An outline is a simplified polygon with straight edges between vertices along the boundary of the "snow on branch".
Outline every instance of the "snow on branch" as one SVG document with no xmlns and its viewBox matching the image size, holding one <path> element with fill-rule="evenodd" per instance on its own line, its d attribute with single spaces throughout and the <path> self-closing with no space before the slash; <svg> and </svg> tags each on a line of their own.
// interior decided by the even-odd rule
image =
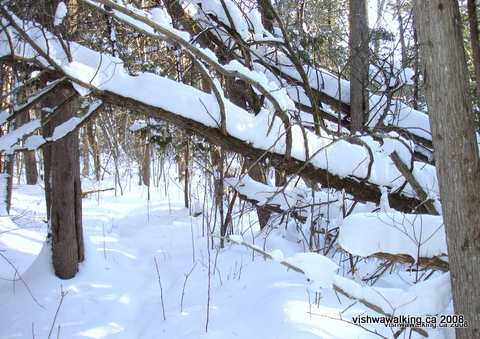
<svg viewBox="0 0 480 339">
<path fill-rule="evenodd" d="M 255 181 L 249 175 L 245 175 L 240 178 L 231 177 L 224 179 L 225 183 L 241 194 L 249 198 L 258 202 L 257 205 L 262 206 L 267 204 L 277 206 L 285 211 L 306 205 L 308 199 L 306 190 L 300 189 L 286 189 L 283 187 L 275 187 Z"/>
<path fill-rule="evenodd" d="M 446 234 L 441 216 L 414 214 L 408 214 L 393 211 L 389 212 L 351 214 L 345 219 L 340 229 L 338 240 L 339 245 L 346 251 L 354 255 L 365 257 L 373 256 L 409 264 L 417 264 L 446 271 L 448 270 Z"/>
<path fill-rule="evenodd" d="M 63 83 L 67 79 L 64 77 L 53 81 L 27 98 L 24 102 L 20 103 L 16 103 L 12 108 L 11 113 L 5 112 L 0 112 L 0 125 L 8 121 L 13 121 L 18 115 L 32 107 L 35 104 L 41 100 L 47 95 L 53 91 L 57 86 Z"/>
<path fill-rule="evenodd" d="M 291 161 L 284 159 L 288 152 L 285 123 L 273 113 L 262 109 L 257 115 L 253 115 L 225 99 L 226 130 L 227 134 L 220 137 L 218 133 L 220 113 L 216 97 L 192 87 L 152 73 L 141 73 L 136 76 L 131 76 L 118 58 L 98 52 L 71 41 L 71 62 L 57 38 L 32 23 L 22 21 L 6 10 L 2 9 L 4 24 L 9 20 L 13 27 L 9 32 L 15 44 L 14 54 L 23 60 L 30 60 L 46 67 L 53 67 L 64 74 L 71 81 L 92 91 L 92 95 L 112 104 L 120 104 L 138 111 L 154 112 L 159 117 L 170 121 L 178 126 L 195 131 L 215 143 L 249 156 L 267 154 L 272 159 L 272 165 L 287 168 L 289 173 L 302 173 L 313 180 L 346 192 L 363 201 L 379 201 L 381 193 L 379 187 L 384 186 L 391 188 L 391 206 L 405 210 L 421 203 L 412 188 L 405 184 L 405 180 L 388 155 L 395 151 L 400 155 L 405 163 L 411 163 L 411 152 L 405 144 L 393 138 L 378 141 L 370 136 L 360 136 L 360 144 L 330 136 L 319 136 L 296 125 L 290 126 L 291 140 Z M 413 168 L 416 177 L 426 192 L 438 196 L 438 186 L 434 167 L 414 161 Z M 10 48 L 4 44 L 0 44 L 0 56 L 11 54 Z M 176 93 L 176 100 L 171 100 L 171 92 Z M 0 38 L 4 40 L 6 32 L 2 32 Z M 306 157 L 306 144 L 309 152 Z"/>
<path fill-rule="evenodd" d="M 84 115 L 80 117 L 73 117 L 59 125 L 55 127 L 51 137 L 45 138 L 39 135 L 35 135 L 34 133 L 41 128 L 41 119 L 35 119 L 19 127 L 0 137 L 0 152 L 3 152 L 7 154 L 29 150 L 34 150 L 48 143 L 52 143 L 61 139 L 67 135 L 77 130 L 85 123 L 90 120 L 102 105 L 102 100 L 96 100 L 90 103 Z M 23 146 L 19 146 L 19 142 L 24 139 L 25 139 Z"/>
<path fill-rule="evenodd" d="M 0 152 L 3 152 L 7 154 L 12 154 L 16 145 L 25 137 L 32 134 L 41 127 L 41 121 L 39 118 L 34 120 L 30 121 L 0 137 Z"/>
<path fill-rule="evenodd" d="M 451 300 L 450 277 L 448 272 L 410 286 L 406 289 L 394 288 L 385 288 L 361 285 L 355 281 L 337 274 L 338 266 L 331 259 L 316 253 L 301 253 L 289 258 L 284 258 L 275 251 L 267 252 L 257 246 L 245 242 L 240 235 L 233 235 L 228 238 L 233 243 L 244 246 L 260 254 L 264 257 L 278 262 L 289 269 L 305 275 L 307 286 L 316 291 L 326 288 L 331 288 L 348 298 L 356 300 L 376 312 L 386 316 L 410 315 L 431 315 L 444 313 Z M 420 328 L 412 329 L 427 338 L 429 333 Z"/>
<path fill-rule="evenodd" d="M 291 99 L 301 106 L 311 109 L 312 102 L 309 96 L 310 89 L 314 91 L 316 96 L 323 102 L 336 108 L 344 114 L 349 115 L 350 94 L 349 81 L 342 78 L 322 68 L 306 64 L 302 69 L 298 69 L 299 65 L 294 62 L 294 56 L 286 53 L 284 49 L 279 47 L 286 47 L 288 41 L 276 38 L 274 48 L 269 42 L 271 34 L 264 27 L 261 21 L 250 21 L 250 17 L 239 11 L 234 2 L 227 0 L 218 1 L 214 0 L 184 0 L 185 5 L 184 12 L 205 30 L 212 29 L 223 42 L 226 48 L 231 44 L 232 35 L 227 32 L 218 33 L 219 22 L 239 34 L 235 40 L 242 39 L 244 41 L 236 41 L 242 45 L 248 45 L 254 61 L 266 68 L 265 73 L 271 82 L 279 82 L 279 77 L 287 83 Z M 419 153 L 432 154 L 427 148 L 431 148 L 431 134 L 428 116 L 423 112 L 410 107 L 399 100 L 389 100 L 384 96 L 373 94 L 369 96 L 372 109 L 368 119 L 369 125 L 372 129 L 376 127 L 380 120 L 389 129 L 393 128 L 408 132 L 419 142 Z M 331 115 L 333 119 L 337 119 L 337 114 L 321 109 L 323 117 Z M 250 27 L 250 34 L 241 34 L 247 31 L 244 27 Z M 248 43 L 253 37 L 256 43 Z M 192 32 L 192 27 L 186 29 Z M 267 37 L 262 39 L 261 35 Z"/>
<path fill-rule="evenodd" d="M 346 251 L 354 255 L 364 257 L 373 257 L 384 260 L 410 265 L 416 264 L 422 267 L 437 269 L 443 271 L 449 271 L 445 233 L 441 216 L 414 214 L 405 214 L 392 211 L 387 213 L 355 213 L 347 217 L 344 222 L 340 221 L 339 245 Z M 332 196 L 322 191 L 316 192 L 316 201 L 312 201 L 311 192 L 305 188 L 299 188 L 275 187 L 255 181 L 247 175 L 237 178 L 225 178 L 225 183 L 240 194 L 241 198 L 257 206 L 263 206 L 273 212 L 281 214 L 290 213 L 294 218 L 302 223 L 306 222 L 308 213 L 312 213 L 311 206 L 315 207 L 314 215 L 327 214 L 328 205 L 338 200 L 332 200 Z M 329 210 L 330 218 L 338 218 L 338 217 Z"/>
</svg>

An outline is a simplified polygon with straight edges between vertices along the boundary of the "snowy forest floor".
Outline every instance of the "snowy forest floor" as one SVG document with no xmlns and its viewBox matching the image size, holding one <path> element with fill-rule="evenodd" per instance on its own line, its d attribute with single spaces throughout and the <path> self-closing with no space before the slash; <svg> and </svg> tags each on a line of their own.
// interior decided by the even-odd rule
<svg viewBox="0 0 480 339">
<path fill-rule="evenodd" d="M 202 217 L 191 217 L 189 211 L 183 207 L 182 193 L 179 187 L 169 187 L 169 197 L 165 197 L 165 189 L 153 188 L 148 206 L 146 187 L 131 184 L 123 196 L 115 197 L 113 190 L 83 199 L 83 219 L 86 253 L 86 259 L 75 278 L 65 281 L 54 277 L 48 246 L 44 244 L 46 233 L 43 190 L 40 186 L 14 185 L 12 219 L 2 217 L 0 224 L 0 300 L 1 305 L 0 338 L 58 338 L 76 338 L 296 338 L 374 338 L 378 336 L 350 323 L 353 315 L 369 314 L 366 308 L 330 290 L 322 291 L 320 306 L 314 304 L 315 296 L 308 292 L 303 275 L 287 270 L 276 262 L 266 260 L 244 247 L 229 244 L 221 251 L 207 249 L 207 238 L 202 235 Z M 286 237 L 284 232 L 273 230 L 265 243 L 267 249 L 281 249 L 286 256 L 303 251 L 302 247 Z M 264 239 L 258 235 L 258 230 L 253 229 L 244 234 L 245 241 L 264 245 Z M 206 333 L 209 260 L 212 273 L 210 287 L 210 310 L 208 328 Z M 111 182 L 94 183 L 83 181 L 83 191 L 97 187 L 112 187 Z M 158 261 L 166 320 L 163 319 L 161 295 L 154 259 Z M 367 327 L 391 338 L 392 331 L 381 325 Z M 399 276 L 378 283 L 392 286 L 403 284 Z M 185 276 L 194 267 L 186 283 L 182 313 L 180 307 Z M 18 269 L 24 282 L 18 280 L 14 270 L 7 262 L 6 257 Z M 59 308 L 62 291 L 66 293 Z"/>
</svg>

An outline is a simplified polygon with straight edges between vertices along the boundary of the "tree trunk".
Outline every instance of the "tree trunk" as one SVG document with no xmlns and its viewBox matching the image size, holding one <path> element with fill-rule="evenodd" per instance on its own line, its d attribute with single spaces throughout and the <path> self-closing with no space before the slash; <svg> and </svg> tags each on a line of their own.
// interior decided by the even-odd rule
<svg viewBox="0 0 480 339">
<path fill-rule="evenodd" d="M 349 36 L 350 60 L 350 89 L 351 129 L 352 133 L 363 130 L 365 125 L 369 109 L 368 95 L 367 88 L 369 80 L 369 44 L 367 0 L 349 0 L 350 7 L 349 18 L 350 33 Z"/>
<path fill-rule="evenodd" d="M 255 162 L 248 159 L 245 159 L 245 166 L 248 170 L 248 175 L 253 179 L 258 182 L 262 183 L 266 183 L 266 166 L 260 163 L 253 164 Z M 259 221 L 260 229 L 263 229 L 267 224 L 269 220 L 271 215 L 271 211 L 265 206 L 256 206 L 258 221 Z"/>
<path fill-rule="evenodd" d="M 23 156 L 25 167 L 26 183 L 29 185 L 33 185 L 37 184 L 38 178 L 38 173 L 36 163 L 35 151 L 23 151 Z M 20 114 L 16 117 L 16 126 L 19 127 L 26 123 L 30 121 L 29 111 L 25 111 Z"/>
<path fill-rule="evenodd" d="M 480 206 L 480 162 L 474 127 L 474 122 L 468 90 L 467 69 L 462 37 L 460 15 L 457 1 L 433 0 L 428 1 L 416 0 L 416 23 L 423 64 L 426 95 L 429 111 L 442 204 L 443 215 L 446 228 L 454 305 L 455 313 L 464 315 L 468 322 L 469 328 L 457 328 L 457 339 L 480 338 L 480 290 L 478 286 L 480 279 L 480 215 L 478 207 Z"/>
<path fill-rule="evenodd" d="M 381 31 L 379 30 L 381 17 L 383 13 L 384 7 L 386 0 L 377 0 L 377 11 L 376 15 L 377 15 L 375 27 L 376 29 L 375 33 L 374 50 L 374 54 L 376 55 L 380 54 L 379 53 L 381 38 Z"/>
<path fill-rule="evenodd" d="M 143 153 L 142 166 L 141 164 L 142 172 L 142 180 L 144 185 L 149 186 L 150 186 L 150 174 L 151 170 L 150 166 L 151 162 L 151 149 L 149 137 L 149 132 L 147 131 L 145 136 L 144 137 L 145 143 Z"/>
<path fill-rule="evenodd" d="M 235 104 L 243 108 L 247 109 L 247 105 L 248 99 L 245 94 L 248 90 L 247 85 L 241 81 L 237 81 L 233 79 L 228 79 L 226 83 L 227 93 L 231 101 Z M 265 165 L 260 162 L 256 163 L 252 168 L 253 161 L 250 159 L 245 159 L 245 165 L 248 171 L 248 175 L 252 177 L 255 180 L 262 183 L 266 183 L 266 177 L 265 173 L 267 169 Z M 271 212 L 266 208 L 262 206 L 257 206 L 256 208 L 258 220 L 259 220 L 260 228 L 263 229 L 267 223 L 270 218 Z"/>
<path fill-rule="evenodd" d="M 86 124 L 86 132 L 88 140 L 88 143 L 92 149 L 94 166 L 95 177 L 98 182 L 100 179 L 100 160 L 99 149 L 98 144 L 95 137 L 93 126 L 94 122 L 93 121 Z"/>
<path fill-rule="evenodd" d="M 472 51 L 472 62 L 474 67 L 476 84 L 476 92 L 477 100 L 475 100 L 478 104 L 480 101 L 480 40 L 479 42 L 480 37 L 478 25 L 478 18 L 476 4 L 476 0 L 467 0 L 468 20 L 469 20 L 470 36 Z"/>
<path fill-rule="evenodd" d="M 78 269 L 78 263 L 84 260 L 82 220 L 81 193 L 78 130 L 55 142 L 44 147 L 45 173 L 45 181 L 48 219 L 52 238 L 52 251 L 55 274 L 60 278 L 67 279 L 74 277 Z M 48 137 L 52 135 L 55 127 L 73 117 L 79 108 L 79 102 L 76 98 L 60 106 L 50 118 L 44 121 L 43 136 Z M 73 94 L 73 90 L 63 85 L 47 100 L 53 104 L 65 101 Z"/>
<path fill-rule="evenodd" d="M 89 176 L 90 169 L 89 152 L 89 145 L 87 133 L 86 128 L 82 129 L 82 176 L 87 177 Z"/>
<path fill-rule="evenodd" d="M 259 0 L 258 3 L 258 7 L 259 11 L 261 14 L 262 23 L 265 28 L 266 29 L 270 32 L 273 32 L 273 28 L 274 16 L 269 7 L 267 1 L 271 1 L 269 0 Z"/>
<path fill-rule="evenodd" d="M 281 187 L 285 185 L 287 181 L 286 174 L 284 170 L 275 169 L 275 184 L 277 187 Z"/>
<path fill-rule="evenodd" d="M 12 202 L 13 184 L 13 178 L 14 162 L 15 158 L 14 155 L 7 155 L 5 158 L 6 163 L 5 164 L 5 171 L 7 175 L 7 179 L 6 184 L 7 184 L 6 191 L 7 189 L 6 196 L 6 210 L 9 215 L 10 213 L 11 206 Z"/>
<path fill-rule="evenodd" d="M 38 173 L 36 163 L 36 159 L 35 152 L 33 151 L 27 151 L 23 153 L 25 165 L 26 183 L 29 185 L 36 185 L 38 181 Z"/>
<path fill-rule="evenodd" d="M 188 185 L 190 181 L 189 169 L 188 168 L 190 165 L 190 143 L 187 136 L 185 148 L 185 164 L 183 178 L 183 198 L 185 202 L 185 208 L 188 208 L 190 205 L 190 195 L 188 187 Z"/>
<path fill-rule="evenodd" d="M 414 26 L 413 31 L 414 53 L 415 53 L 414 60 L 414 74 L 415 72 L 414 81 L 413 95 L 412 102 L 412 106 L 414 109 L 418 109 L 419 93 L 419 53 L 418 40 L 416 28 Z M 413 16 L 413 21 L 415 26 L 415 16 Z"/>
<path fill-rule="evenodd" d="M 219 147 L 213 146 L 210 153 L 211 155 L 211 159 L 214 171 L 214 186 L 215 204 L 217 209 L 219 213 L 220 225 L 220 247 L 223 248 L 224 246 L 224 237 L 226 236 L 228 224 L 224 217 L 224 206 L 223 202 L 224 196 L 224 160 L 225 156 L 223 150 Z"/>
<path fill-rule="evenodd" d="M 396 0 L 396 4 L 397 10 L 398 11 L 397 16 L 399 27 L 399 37 L 401 48 L 401 64 L 403 68 L 407 67 L 407 53 L 404 34 L 405 30 L 402 14 L 402 4 L 400 0 Z"/>
<path fill-rule="evenodd" d="M 80 173 L 80 156 L 78 130 L 53 143 L 47 145 L 43 148 L 44 156 L 44 174 L 47 215 L 49 222 L 49 231 L 52 238 L 52 259 L 55 273 L 59 278 L 66 279 L 74 277 L 78 270 L 78 263 L 84 260 L 84 251 L 82 221 L 82 207 Z M 62 85 L 47 97 L 43 104 L 48 107 L 58 107 L 53 113 L 48 115 L 42 111 L 42 133 L 45 138 L 51 136 L 56 126 L 75 116 L 80 107 L 78 98 L 71 98 L 76 94 L 70 86 Z M 59 28 L 53 27 L 53 19 L 60 0 L 43 0 L 35 3 L 38 9 L 33 16 L 38 16 L 37 21 L 52 32 Z M 75 24 L 76 6 L 76 0 L 71 0 L 66 3 L 69 9 L 69 13 L 65 25 L 68 29 L 65 34 L 72 39 L 77 32 Z M 43 79 L 44 86 L 49 79 Z"/>
</svg>

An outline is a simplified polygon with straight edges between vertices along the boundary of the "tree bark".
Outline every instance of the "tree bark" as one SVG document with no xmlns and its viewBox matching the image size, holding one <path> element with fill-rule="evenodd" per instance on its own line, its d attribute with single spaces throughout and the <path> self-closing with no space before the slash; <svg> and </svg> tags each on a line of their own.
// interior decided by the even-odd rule
<svg viewBox="0 0 480 339">
<path fill-rule="evenodd" d="M 87 133 L 86 129 L 82 129 L 82 176 L 87 177 L 89 176 L 90 169 L 89 152 L 89 146 Z"/>
<path fill-rule="evenodd" d="M 407 54 L 405 40 L 404 34 L 405 30 L 402 14 L 402 5 L 400 0 L 396 0 L 396 4 L 397 10 L 398 11 L 397 16 L 399 27 L 399 37 L 401 48 L 401 63 L 403 68 L 407 67 Z"/>
<path fill-rule="evenodd" d="M 52 251 L 55 274 L 62 279 L 68 279 L 74 277 L 78 270 L 78 263 L 84 260 L 82 221 L 81 190 L 80 176 L 78 130 L 57 141 L 44 147 L 46 196 L 48 201 L 47 212 L 52 240 Z M 79 108 L 79 99 L 74 99 L 59 107 L 48 120 L 44 120 L 43 136 L 48 137 L 52 135 L 55 127 L 73 117 Z M 58 103 L 68 99 L 74 93 L 70 87 L 62 86 L 48 99 L 52 103 Z"/>
<path fill-rule="evenodd" d="M 145 186 L 150 186 L 151 158 L 151 149 L 149 137 L 149 132 L 145 130 L 145 134 L 142 134 L 142 138 L 145 142 L 143 150 L 143 154 L 141 167 L 142 173 L 141 172 L 142 177 L 142 181 Z"/>
<path fill-rule="evenodd" d="M 368 93 L 367 88 L 369 80 L 369 44 L 367 0 L 349 0 L 350 9 L 349 16 L 349 20 L 350 32 L 349 37 L 350 59 L 350 99 L 351 129 L 352 133 L 363 131 L 369 110 Z"/>
<path fill-rule="evenodd" d="M 220 147 L 212 146 L 210 153 L 213 168 L 214 172 L 214 186 L 215 204 L 219 214 L 220 223 L 220 247 L 223 248 L 224 246 L 224 237 L 226 236 L 228 224 L 225 219 L 224 206 L 223 199 L 224 201 L 224 163 L 225 155 L 223 151 Z"/>
<path fill-rule="evenodd" d="M 100 169 L 101 171 L 100 163 L 100 159 L 98 143 L 96 140 L 93 127 L 94 121 L 90 122 L 86 125 L 86 132 L 88 140 L 88 144 L 89 144 L 92 150 L 93 156 L 93 163 L 95 175 L 96 180 L 99 181 L 100 179 Z"/>
<path fill-rule="evenodd" d="M 267 1 L 271 1 L 269 0 L 259 0 L 258 3 L 258 7 L 259 11 L 261 14 L 262 23 L 265 28 L 266 29 L 270 32 L 273 32 L 273 28 L 274 16 L 270 9 L 270 5 L 269 7 Z"/>
<path fill-rule="evenodd" d="M 480 290 L 478 286 L 480 279 L 480 215 L 478 207 L 480 206 L 480 162 L 474 127 L 474 122 L 468 90 L 467 68 L 462 36 L 460 14 L 457 1 L 435 0 L 426 1 L 416 0 L 416 23 L 423 66 L 426 95 L 429 111 L 442 204 L 443 215 L 446 228 L 454 307 L 456 313 L 464 315 L 470 326 L 466 328 L 457 328 L 457 339 L 480 338 Z"/>
<path fill-rule="evenodd" d="M 254 161 L 247 159 L 245 161 L 245 166 L 248 170 L 248 175 L 253 179 L 258 182 L 262 183 L 266 183 L 266 166 L 259 163 L 254 164 Z M 271 212 L 268 207 L 264 206 L 260 206 L 256 206 L 258 221 L 259 221 L 260 229 L 263 229 L 267 224 L 271 216 Z"/>
<path fill-rule="evenodd" d="M 59 278 L 66 279 L 73 278 L 78 270 L 78 263 L 84 260 L 84 251 L 82 221 L 82 209 L 80 171 L 80 156 L 78 130 L 57 141 L 44 147 L 45 190 L 47 205 L 47 214 L 52 242 L 52 258 L 55 273 Z M 42 131 L 43 137 L 50 137 L 57 126 L 75 116 L 80 107 L 78 98 L 70 85 L 61 85 L 44 101 L 44 106 L 58 108 L 47 118 L 47 113 L 42 112 L 43 127 Z M 38 2 L 39 9 L 38 14 L 38 22 L 51 31 L 55 31 L 53 19 L 60 0 L 44 0 Z M 67 17 L 68 36 L 73 37 L 76 32 L 75 20 L 69 26 Z M 72 13 L 76 4 L 76 0 L 71 0 L 66 3 Z M 44 79 L 44 83 L 52 79 Z"/>
<path fill-rule="evenodd" d="M 480 40 L 479 42 L 480 37 L 478 25 L 478 18 L 476 4 L 476 0 L 467 0 L 467 7 L 469 24 L 470 32 L 470 37 L 472 52 L 472 62 L 474 67 L 476 84 L 476 94 L 477 98 L 476 103 L 480 102 Z"/>
<path fill-rule="evenodd" d="M 6 191 L 7 189 L 6 196 L 6 210 L 9 215 L 12 203 L 13 183 L 13 178 L 14 164 L 15 156 L 13 155 L 7 155 L 5 158 L 5 171 L 7 175 L 6 185 L 7 183 Z"/>
<path fill-rule="evenodd" d="M 25 166 L 25 170 L 26 182 L 29 185 L 33 185 L 37 184 L 38 178 L 38 173 L 36 163 L 35 151 L 23 151 L 23 157 Z M 30 121 L 30 116 L 28 110 L 19 114 L 16 118 L 16 127 L 19 127 Z"/>
<path fill-rule="evenodd" d="M 379 53 L 381 38 L 381 32 L 378 28 L 380 27 L 380 22 L 386 0 L 377 0 L 377 10 L 376 12 L 377 16 L 375 26 L 376 30 L 374 40 L 374 51 L 373 51 L 375 55 L 378 55 Z"/>
<path fill-rule="evenodd" d="M 38 181 L 38 173 L 36 163 L 36 159 L 35 152 L 33 151 L 26 151 L 23 155 L 24 157 L 25 167 L 26 183 L 29 185 L 36 185 Z"/>
<path fill-rule="evenodd" d="M 228 79 L 226 83 L 227 91 L 229 98 L 233 103 L 247 110 L 248 105 L 247 102 L 249 101 L 248 96 L 249 91 L 248 86 L 245 82 L 241 81 L 237 81 L 234 79 Z M 262 183 L 266 183 L 266 177 L 265 173 L 267 169 L 265 165 L 261 163 L 256 163 L 255 165 L 251 166 L 256 159 L 252 160 L 247 158 L 245 160 L 245 165 L 248 171 L 248 175 L 252 177 L 255 180 Z M 260 227 L 262 230 L 266 225 L 270 218 L 271 212 L 266 208 L 262 206 L 257 206 L 256 209 Z"/>
</svg>

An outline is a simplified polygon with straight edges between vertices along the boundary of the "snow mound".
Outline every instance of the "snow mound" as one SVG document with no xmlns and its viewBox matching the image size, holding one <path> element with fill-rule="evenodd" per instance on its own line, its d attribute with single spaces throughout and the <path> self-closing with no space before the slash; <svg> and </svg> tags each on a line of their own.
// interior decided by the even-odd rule
<svg viewBox="0 0 480 339">
<path fill-rule="evenodd" d="M 400 254 L 406 254 L 417 260 L 420 257 L 429 257 L 442 256 L 447 254 L 447 250 L 446 237 L 442 217 L 440 216 L 413 214 L 406 214 L 393 211 L 385 213 L 362 213 L 354 214 L 346 218 L 340 228 L 338 243 L 345 251 L 358 256 L 367 257 L 377 253 Z"/>
<path fill-rule="evenodd" d="M 322 255 L 315 253 L 298 253 L 291 257 L 286 259 L 285 261 L 302 269 L 309 284 L 312 290 L 317 290 L 320 288 L 332 288 L 338 266 L 330 259 Z"/>
</svg>

